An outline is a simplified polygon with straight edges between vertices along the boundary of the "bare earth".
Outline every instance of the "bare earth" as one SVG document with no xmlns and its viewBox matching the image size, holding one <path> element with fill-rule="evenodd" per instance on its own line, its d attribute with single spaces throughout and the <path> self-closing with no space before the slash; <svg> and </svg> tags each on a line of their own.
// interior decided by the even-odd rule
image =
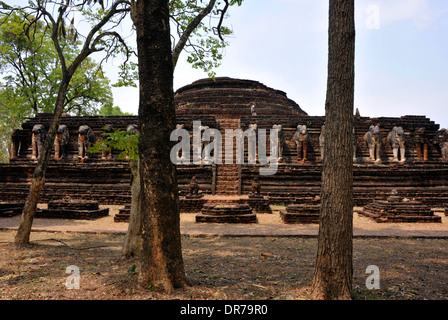
<svg viewBox="0 0 448 320">
<path fill-rule="evenodd" d="M 189 286 L 170 294 L 154 293 L 151 288 L 137 289 L 136 282 L 139 269 L 137 260 L 127 260 L 121 257 L 121 248 L 127 223 L 113 223 L 113 216 L 119 207 L 111 207 L 111 216 L 94 221 L 79 221 L 35 219 L 30 246 L 16 247 L 12 243 L 19 217 L 0 219 L 0 300 L 16 299 L 21 300 L 39 299 L 64 300 L 139 300 L 143 299 L 220 300 L 308 299 L 308 291 L 313 274 L 317 244 L 318 225 L 286 225 L 281 223 L 278 213 L 270 215 L 259 215 L 259 223 L 255 225 L 234 225 L 196 224 L 192 214 L 181 214 L 183 255 Z M 448 237 L 447 216 L 441 224 L 377 224 L 354 213 L 354 284 L 353 295 L 354 299 L 409 300 L 448 300 Z M 66 267 L 76 265 L 80 271 L 80 288 L 71 290 L 66 287 L 67 278 Z M 380 289 L 366 289 L 366 281 L 370 274 L 366 274 L 366 267 L 376 265 L 380 272 Z"/>
</svg>

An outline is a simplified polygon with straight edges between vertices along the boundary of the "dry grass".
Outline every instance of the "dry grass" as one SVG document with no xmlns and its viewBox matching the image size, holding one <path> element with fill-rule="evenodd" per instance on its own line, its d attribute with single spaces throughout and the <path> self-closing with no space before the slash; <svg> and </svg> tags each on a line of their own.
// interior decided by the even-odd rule
<svg viewBox="0 0 448 320">
<path fill-rule="evenodd" d="M 139 263 L 135 260 L 126 260 L 121 257 L 121 246 L 124 235 L 33 232 L 30 246 L 17 247 L 12 244 L 14 231 L 0 231 L 0 299 L 51 299 L 56 300 L 149 299 L 216 300 L 309 299 L 307 294 L 313 273 L 317 240 L 313 238 L 287 237 L 183 237 L 183 255 L 190 286 L 169 295 L 138 289 L 136 283 Z M 358 299 L 383 299 L 448 300 L 448 240 L 430 239 L 356 238 L 354 242 L 354 277 L 353 298 Z M 65 272 L 68 265 L 77 265 L 80 270 L 80 290 L 68 290 L 64 284 L 68 276 Z M 368 290 L 365 285 L 368 275 L 364 273 L 368 265 L 377 265 L 380 270 L 380 290 Z"/>
</svg>

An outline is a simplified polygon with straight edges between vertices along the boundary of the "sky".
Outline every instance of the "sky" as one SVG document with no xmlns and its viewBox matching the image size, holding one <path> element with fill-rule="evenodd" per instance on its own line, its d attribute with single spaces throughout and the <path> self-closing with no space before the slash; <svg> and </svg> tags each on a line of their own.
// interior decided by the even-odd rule
<svg viewBox="0 0 448 320">
<path fill-rule="evenodd" d="M 374 117 L 398 117 L 406 115 L 425 115 L 443 128 L 448 128 L 448 119 L 446 111 L 448 107 L 448 0 L 356 0 L 355 108 L 359 109 L 361 116 Z M 242 7 L 231 7 L 227 21 L 234 33 L 228 40 L 230 44 L 225 50 L 222 66 L 215 70 L 217 76 L 255 80 L 275 89 L 282 90 L 306 112 L 310 115 L 324 115 L 327 69 L 328 45 L 328 0 L 244 0 Z M 183 53 L 174 74 L 174 90 L 208 76 L 202 71 L 192 69 Z M 138 114 L 138 88 L 113 88 L 114 101 L 123 111 Z M 112 61 L 106 69 L 106 75 L 114 81 L 119 61 Z"/>
<path fill-rule="evenodd" d="M 448 0 L 356 0 L 355 108 L 359 109 L 361 116 L 376 117 L 398 117 L 406 115 L 425 115 L 443 128 L 448 128 L 447 110 L 448 106 Z M 234 32 L 226 49 L 222 65 L 216 71 L 217 76 L 255 80 L 275 89 L 282 90 L 306 112 L 310 115 L 324 115 L 328 49 L 328 0 L 244 0 L 242 7 L 232 7 L 227 20 Z M 174 90 L 207 76 L 204 72 L 192 69 L 182 54 L 174 75 Z M 118 89 L 114 91 L 115 103 L 124 111 L 138 114 L 138 89 Z"/>
</svg>

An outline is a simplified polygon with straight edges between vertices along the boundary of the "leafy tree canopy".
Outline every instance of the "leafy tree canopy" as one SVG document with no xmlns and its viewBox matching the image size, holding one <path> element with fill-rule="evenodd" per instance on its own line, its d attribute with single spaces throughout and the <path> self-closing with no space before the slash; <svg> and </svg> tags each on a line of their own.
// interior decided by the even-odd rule
<svg viewBox="0 0 448 320">
<path fill-rule="evenodd" d="M 0 14 L 0 71 L 2 75 L 0 84 L 3 88 L 11 91 L 25 103 L 27 110 L 25 117 L 41 112 L 53 112 L 55 99 L 62 73 L 59 60 L 51 38 L 51 30 L 45 27 L 43 23 L 39 21 L 33 24 L 32 28 L 26 28 L 26 25 L 33 17 L 19 11 L 14 11 L 8 14 Z M 64 112 L 75 115 L 93 115 L 102 105 L 112 105 L 113 101 L 110 80 L 106 78 L 100 66 L 88 57 L 82 64 L 74 75 L 69 87 L 65 101 Z M 75 33 L 70 33 L 60 40 L 63 52 L 68 62 L 74 60 L 80 44 Z M 17 105 L 17 99 L 13 99 L 11 109 L 23 107 Z"/>
<path fill-rule="evenodd" d="M 98 114 L 98 115 L 105 116 L 130 116 L 134 115 L 132 113 L 124 112 L 118 106 L 114 106 L 107 104 L 108 105 L 104 105 L 99 109 Z"/>
<path fill-rule="evenodd" d="M 230 44 L 225 38 L 232 35 L 233 31 L 228 27 L 223 24 L 225 17 L 226 19 L 228 7 L 235 5 L 242 5 L 243 0 L 218 1 L 214 0 L 205 1 L 191 0 L 170 0 L 170 15 L 173 26 L 172 36 L 173 50 L 173 55 L 176 63 L 177 57 L 182 49 L 188 54 L 187 58 L 187 62 L 191 64 L 193 68 L 202 70 L 212 77 L 216 76 L 214 70 L 220 66 L 223 58 L 224 49 Z M 193 22 L 202 14 L 208 12 L 208 18 L 199 20 L 197 24 Z M 195 29 L 189 30 L 193 25 Z M 188 39 L 184 39 L 187 34 Z"/>
<path fill-rule="evenodd" d="M 34 17 L 23 11 L 16 10 L 4 13 L 0 12 L 0 162 L 7 162 L 11 141 L 11 136 L 14 130 L 19 128 L 26 118 L 39 113 L 53 113 L 56 97 L 62 76 L 62 71 L 58 55 L 51 37 L 51 30 L 41 21 L 33 21 Z M 113 98 L 110 81 L 104 74 L 100 65 L 90 58 L 86 58 L 73 76 L 68 89 L 64 104 L 64 112 L 73 115 L 116 115 L 123 114 L 119 108 L 113 106 Z M 75 58 L 80 45 L 77 35 L 69 26 L 60 38 L 61 48 L 67 62 L 71 63 Z"/>
</svg>

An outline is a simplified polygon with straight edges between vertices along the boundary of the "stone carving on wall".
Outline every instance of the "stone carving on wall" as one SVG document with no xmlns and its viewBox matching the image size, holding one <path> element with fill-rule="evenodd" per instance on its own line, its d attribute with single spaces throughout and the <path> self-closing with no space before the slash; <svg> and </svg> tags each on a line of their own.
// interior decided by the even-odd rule
<svg viewBox="0 0 448 320">
<path fill-rule="evenodd" d="M 95 136 L 92 130 L 89 126 L 85 125 L 83 125 L 79 127 L 78 134 L 78 158 L 81 162 L 85 162 L 88 158 L 87 154 L 88 150 L 93 144 L 95 140 Z"/>
<path fill-rule="evenodd" d="M 428 139 L 426 136 L 425 131 L 425 127 L 419 127 L 421 128 L 416 128 L 414 132 L 414 137 L 416 153 L 417 160 L 422 161 L 427 161 L 428 159 Z"/>
<path fill-rule="evenodd" d="M 40 159 L 43 148 L 43 145 L 45 141 L 46 135 L 46 130 L 44 126 L 40 124 L 37 124 L 33 126 L 32 133 L 32 160 L 36 160 Z"/>
<path fill-rule="evenodd" d="M 375 125 L 371 125 L 368 132 L 364 135 L 364 139 L 368 147 L 369 151 L 369 153 L 370 161 L 381 162 L 380 155 L 382 141 L 379 124 Z"/>
<path fill-rule="evenodd" d="M 406 161 L 405 154 L 405 134 L 403 128 L 401 127 L 394 126 L 392 130 L 389 133 L 387 138 L 389 142 L 391 145 L 393 152 L 393 161 L 398 162 L 404 162 Z"/>
<path fill-rule="evenodd" d="M 69 142 L 69 130 L 67 126 L 65 125 L 59 125 L 56 136 L 55 141 L 55 157 L 54 155 L 55 160 L 60 161 L 66 158 L 67 153 L 67 149 Z"/>
<path fill-rule="evenodd" d="M 302 161 L 303 162 L 307 160 L 307 150 L 309 138 L 308 133 L 308 129 L 306 125 L 301 125 L 299 124 L 293 138 L 296 144 L 297 148 L 297 160 L 298 162 Z"/>
</svg>

